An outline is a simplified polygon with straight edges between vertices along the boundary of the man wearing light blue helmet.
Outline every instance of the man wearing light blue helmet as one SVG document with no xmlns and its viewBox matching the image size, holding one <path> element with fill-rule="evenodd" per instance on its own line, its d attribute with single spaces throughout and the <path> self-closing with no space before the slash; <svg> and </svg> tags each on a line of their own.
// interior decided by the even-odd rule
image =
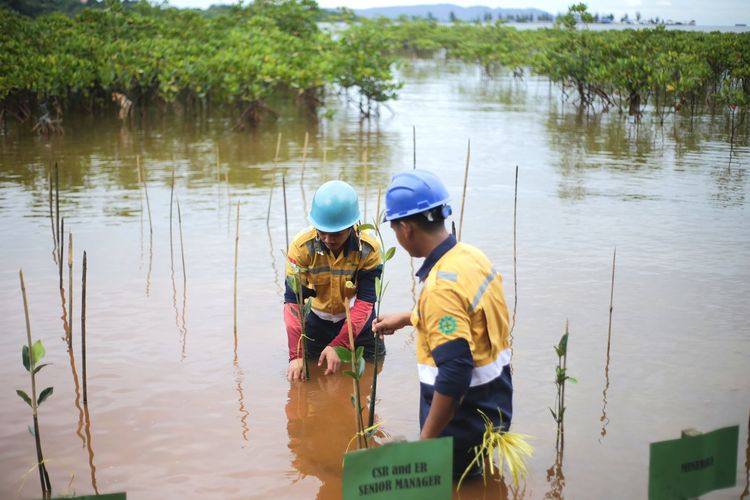
<svg viewBox="0 0 750 500">
<path fill-rule="evenodd" d="M 455 476 L 461 475 L 474 458 L 473 448 L 481 443 L 485 427 L 480 411 L 492 419 L 494 425 L 507 430 L 510 426 L 512 411 L 508 310 L 505 302 L 501 276 L 479 249 L 465 243 L 460 243 L 446 230 L 444 220 L 451 214 L 450 197 L 442 182 L 428 171 L 414 170 L 395 175 L 386 193 L 386 216 L 400 245 L 414 257 L 425 257 L 424 262 L 416 274 L 423 285 L 417 304 L 413 311 L 380 317 L 373 324 L 373 330 L 379 335 L 388 335 L 405 326 L 413 325 L 417 333 L 417 358 L 420 383 L 420 417 L 421 439 L 452 435 L 454 447 L 453 468 Z"/>
<path fill-rule="evenodd" d="M 336 373 L 341 363 L 333 347 L 340 346 L 349 348 L 349 333 L 345 318 L 345 301 L 354 300 L 350 313 L 355 347 L 363 346 L 365 359 L 373 358 L 376 348 L 380 356 L 385 353 L 384 343 L 373 336 L 371 328 L 376 298 L 375 279 L 381 275 L 382 267 L 379 244 L 372 235 L 356 230 L 360 215 L 357 193 L 348 183 L 335 180 L 324 183 L 315 193 L 309 217 L 313 227 L 304 230 L 295 237 L 288 250 L 286 276 L 298 276 L 301 281 L 303 298 L 311 297 L 312 308 L 306 319 L 304 337 L 302 336 L 298 296 L 287 281 L 284 299 L 284 316 L 288 339 L 289 357 L 288 380 L 303 379 L 302 342 L 305 342 L 307 357 L 318 359 L 318 364 L 326 366 L 325 374 Z M 347 286 L 349 281 L 355 288 Z"/>
</svg>

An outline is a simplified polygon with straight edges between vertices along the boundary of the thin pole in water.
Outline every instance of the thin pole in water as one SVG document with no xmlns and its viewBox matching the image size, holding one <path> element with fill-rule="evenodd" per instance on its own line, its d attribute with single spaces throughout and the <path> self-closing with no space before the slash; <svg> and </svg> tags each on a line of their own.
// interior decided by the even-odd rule
<svg viewBox="0 0 750 500">
<path fill-rule="evenodd" d="M 509 335 L 511 342 L 511 346 L 513 340 L 512 335 L 516 320 L 516 313 L 518 300 L 517 299 L 518 288 L 517 285 L 517 238 L 516 240 L 517 203 L 518 168 L 517 164 L 515 169 L 514 200 L 513 225 L 513 265 L 514 287 L 514 298 L 513 313 Z"/>
<path fill-rule="evenodd" d="M 416 169 L 416 128 L 414 124 L 413 127 L 413 169 Z"/>
<path fill-rule="evenodd" d="M 86 353 L 86 331 L 85 327 L 86 317 L 86 287 L 87 265 L 87 255 L 85 249 L 83 253 L 82 270 L 82 287 L 81 320 L 81 332 L 82 364 L 82 376 L 83 398 L 83 402 L 84 406 L 87 405 L 87 386 Z"/>
<path fill-rule="evenodd" d="M 238 253 L 239 237 L 240 215 L 240 203 L 238 199 L 237 206 L 236 231 L 235 246 L 234 276 L 234 327 L 235 341 L 236 343 L 237 325 L 237 285 L 238 263 Z"/>
<path fill-rule="evenodd" d="M 69 349 L 72 343 L 73 313 L 73 237 L 72 232 L 69 233 L 68 248 L 68 259 L 69 281 L 69 328 L 67 341 Z"/>
<path fill-rule="evenodd" d="M 285 227 L 286 247 L 288 250 L 289 246 L 288 222 L 287 207 L 287 201 L 285 183 L 285 177 L 286 176 L 282 175 L 282 189 L 283 193 L 284 215 Z"/>
<path fill-rule="evenodd" d="M 461 240 L 463 220 L 464 216 L 464 210 L 466 195 L 467 184 L 469 167 L 470 157 L 470 139 L 468 140 L 465 173 L 464 180 L 460 216 L 458 232 L 458 240 Z"/>
<path fill-rule="evenodd" d="M 64 263 L 63 265 L 64 249 L 63 247 L 64 243 L 64 217 L 61 220 L 61 231 L 60 240 L 59 259 L 58 264 L 59 262 L 59 288 L 63 290 L 63 271 Z"/>
</svg>

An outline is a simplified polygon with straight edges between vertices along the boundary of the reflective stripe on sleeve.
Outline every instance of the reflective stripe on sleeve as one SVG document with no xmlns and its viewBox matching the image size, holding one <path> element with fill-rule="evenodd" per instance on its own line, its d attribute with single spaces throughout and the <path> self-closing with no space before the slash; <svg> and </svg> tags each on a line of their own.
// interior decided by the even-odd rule
<svg viewBox="0 0 750 500">
<path fill-rule="evenodd" d="M 479 289 L 476 293 L 473 299 L 470 307 L 473 311 L 477 307 L 483 296 L 490 284 L 495 278 L 498 274 L 496 270 L 492 268 L 491 272 L 485 279 L 482 283 Z"/>
<path fill-rule="evenodd" d="M 510 363 L 511 355 L 510 349 L 506 349 L 500 352 L 496 360 L 488 364 L 481 367 L 475 367 L 472 371 L 472 375 L 470 387 L 478 386 L 489 382 L 500 376 L 504 367 Z M 419 382 L 429 385 L 434 386 L 438 371 L 437 367 L 424 364 L 418 364 Z"/>
</svg>

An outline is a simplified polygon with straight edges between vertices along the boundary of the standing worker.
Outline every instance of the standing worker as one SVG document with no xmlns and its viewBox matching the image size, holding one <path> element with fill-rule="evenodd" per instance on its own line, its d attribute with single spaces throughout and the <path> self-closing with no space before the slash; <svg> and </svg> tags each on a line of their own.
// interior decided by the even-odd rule
<svg viewBox="0 0 750 500">
<path fill-rule="evenodd" d="M 284 317 L 288 339 L 289 356 L 288 381 L 300 380 L 304 377 L 302 341 L 305 343 L 308 358 L 318 359 L 318 365 L 326 364 L 326 375 L 337 372 L 341 362 L 334 348 L 339 345 L 350 349 L 348 328 L 346 323 L 345 302 L 355 297 L 350 313 L 355 347 L 364 346 L 364 359 L 372 359 L 377 347 L 379 356 L 385 354 L 384 342 L 373 335 L 371 327 L 374 316 L 374 305 L 376 301 L 375 280 L 383 272 L 380 248 L 375 238 L 367 233 L 360 233 L 356 227 L 360 218 L 357 194 L 349 184 L 335 179 L 320 186 L 313 198 L 309 218 L 313 226 L 296 235 L 288 250 L 286 272 L 287 277 L 296 275 L 300 278 L 302 294 L 305 299 L 312 297 L 311 311 L 306 318 L 305 338 L 301 338 L 301 327 L 298 297 L 287 281 L 284 299 Z M 351 282 L 355 288 L 347 288 L 347 282 Z"/>
<path fill-rule="evenodd" d="M 454 445 L 453 476 L 460 476 L 475 457 L 474 447 L 481 444 L 485 426 L 479 410 L 492 419 L 495 426 L 507 430 L 511 424 L 513 394 L 510 365 L 508 309 L 505 302 L 501 276 L 479 249 L 465 243 L 457 243 L 455 237 L 447 232 L 444 221 L 451 213 L 449 195 L 442 182 L 432 173 L 420 169 L 394 175 L 386 194 L 386 216 L 400 245 L 413 257 L 426 257 L 416 274 L 423 286 L 417 305 L 413 311 L 378 318 L 372 326 L 377 335 L 389 335 L 406 326 L 413 325 L 417 333 L 417 358 L 420 383 L 420 439 L 452 436 Z"/>
</svg>

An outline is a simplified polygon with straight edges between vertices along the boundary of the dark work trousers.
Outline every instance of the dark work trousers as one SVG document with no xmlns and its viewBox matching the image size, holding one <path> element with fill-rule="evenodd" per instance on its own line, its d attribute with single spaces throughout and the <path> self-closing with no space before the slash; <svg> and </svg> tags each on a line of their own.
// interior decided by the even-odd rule
<svg viewBox="0 0 750 500">
<path fill-rule="evenodd" d="M 306 317 L 305 326 L 306 341 L 307 353 L 308 358 L 318 359 L 322 351 L 340 332 L 343 326 L 346 322 L 346 318 L 336 322 L 321 319 L 314 312 L 310 312 Z M 372 360 L 375 354 L 376 347 L 379 358 L 385 355 L 385 346 L 382 340 L 374 338 L 372 330 L 372 324 L 375 314 L 373 309 L 373 312 L 360 333 L 355 339 L 355 347 L 364 346 L 364 358 L 367 360 Z"/>
</svg>

